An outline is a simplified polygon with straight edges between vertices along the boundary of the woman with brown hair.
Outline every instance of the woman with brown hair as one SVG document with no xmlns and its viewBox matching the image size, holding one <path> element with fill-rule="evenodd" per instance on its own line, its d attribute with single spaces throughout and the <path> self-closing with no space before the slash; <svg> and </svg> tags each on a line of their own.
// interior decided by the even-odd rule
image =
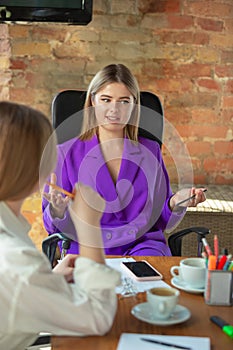
<svg viewBox="0 0 233 350">
<path fill-rule="evenodd" d="M 101 233 L 99 222 L 106 203 L 101 196 L 88 187 L 80 184 L 75 185 L 76 194 L 68 210 L 79 235 L 80 247 L 80 257 L 68 255 L 52 270 L 46 256 L 38 251 L 28 236 L 29 225 L 21 213 L 21 209 L 24 199 L 32 193 L 39 190 L 39 181 L 42 186 L 56 164 L 56 140 L 50 123 L 46 117 L 38 111 L 23 105 L 9 102 L 0 102 L 0 246 L 0 308 L 1 312 L 0 331 L 0 348 L 10 350 L 21 350 L 33 343 L 39 332 L 48 332 L 52 334 L 73 335 L 77 336 L 96 334 L 101 335 L 108 331 L 112 324 L 116 309 L 116 302 L 115 287 L 119 282 L 119 274 L 105 265 Z"/>
</svg>

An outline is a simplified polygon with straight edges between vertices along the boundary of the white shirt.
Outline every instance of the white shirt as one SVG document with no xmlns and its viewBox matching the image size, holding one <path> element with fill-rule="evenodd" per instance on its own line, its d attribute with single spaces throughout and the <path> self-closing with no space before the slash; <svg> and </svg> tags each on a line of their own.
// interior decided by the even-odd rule
<svg viewBox="0 0 233 350">
<path fill-rule="evenodd" d="M 28 236 L 29 225 L 22 215 L 17 218 L 4 202 L 0 202 L 0 333 L 0 350 L 22 350 L 36 339 L 39 332 L 47 332 L 57 335 L 73 335 L 77 336 L 90 335 L 102 335 L 110 329 L 116 312 L 117 303 L 115 288 L 120 281 L 119 273 L 105 265 L 98 264 L 91 260 L 83 257 L 77 258 L 74 273 L 74 284 L 68 284 L 63 276 L 52 272 L 49 261 L 46 256 L 38 251 Z"/>
</svg>

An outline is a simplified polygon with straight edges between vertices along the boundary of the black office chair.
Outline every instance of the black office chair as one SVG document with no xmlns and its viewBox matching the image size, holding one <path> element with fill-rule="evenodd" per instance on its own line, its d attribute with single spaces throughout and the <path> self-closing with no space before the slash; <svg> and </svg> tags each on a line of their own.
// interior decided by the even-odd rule
<svg viewBox="0 0 233 350">
<path fill-rule="evenodd" d="M 52 122 L 57 134 L 58 143 L 62 143 L 76 136 L 80 133 L 82 122 L 82 112 L 86 96 L 86 92 L 77 90 L 65 90 L 58 93 L 54 98 L 52 102 Z M 144 113 L 141 113 L 139 128 L 139 135 L 153 140 L 159 143 L 160 147 L 162 146 L 164 118 L 163 108 L 159 98 L 153 93 L 142 91 L 140 94 L 140 102 Z M 182 238 L 188 234 L 193 233 L 197 234 L 197 256 L 201 256 L 202 248 L 202 238 L 209 234 L 210 230 L 204 227 L 191 227 L 171 234 L 168 239 L 168 244 L 173 256 L 182 256 Z M 55 233 L 48 236 L 42 243 L 42 250 L 48 257 L 52 265 L 53 264 L 58 242 L 62 240 L 62 256 L 69 249 L 71 241 L 64 233 Z M 65 121 L 65 126 L 61 124 Z"/>
</svg>

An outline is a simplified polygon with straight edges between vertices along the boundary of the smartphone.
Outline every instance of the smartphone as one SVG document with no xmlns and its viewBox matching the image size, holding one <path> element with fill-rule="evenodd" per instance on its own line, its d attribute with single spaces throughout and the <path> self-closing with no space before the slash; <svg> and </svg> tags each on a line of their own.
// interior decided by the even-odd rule
<svg viewBox="0 0 233 350">
<path fill-rule="evenodd" d="M 161 273 L 159 272 L 145 260 L 140 260 L 142 261 L 127 262 L 123 262 L 121 263 L 128 273 L 137 280 L 140 281 L 160 280 L 163 278 L 163 277 Z"/>
</svg>

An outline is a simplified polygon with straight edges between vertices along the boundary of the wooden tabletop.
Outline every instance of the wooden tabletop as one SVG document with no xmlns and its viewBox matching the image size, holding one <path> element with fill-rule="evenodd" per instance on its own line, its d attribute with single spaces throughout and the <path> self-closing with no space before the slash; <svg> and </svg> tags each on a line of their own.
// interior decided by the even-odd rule
<svg viewBox="0 0 233 350">
<path fill-rule="evenodd" d="M 166 335 L 181 335 L 192 336 L 209 337 L 211 341 L 211 350 L 232 350 L 233 340 L 223 333 L 221 329 L 211 322 L 208 318 L 212 315 L 218 315 L 233 325 L 233 311 L 232 306 L 212 306 L 205 304 L 203 294 L 192 294 L 184 291 L 180 291 L 180 295 L 179 304 L 188 308 L 191 313 L 191 318 L 185 322 L 180 324 L 169 326 L 160 326 L 152 325 L 137 319 L 131 314 L 131 310 L 134 305 L 146 301 L 146 297 L 145 293 L 139 293 L 136 297 L 124 298 L 119 298 L 118 303 L 118 310 L 111 330 L 104 336 L 93 336 L 81 338 L 77 337 L 52 336 L 52 350 L 68 350 L 72 349 L 99 350 L 116 350 L 121 333 L 125 332 L 134 333 L 142 333 Z M 180 257 L 135 257 L 136 260 L 145 259 L 163 274 L 165 282 L 171 285 L 170 267 L 179 263 Z"/>
</svg>

